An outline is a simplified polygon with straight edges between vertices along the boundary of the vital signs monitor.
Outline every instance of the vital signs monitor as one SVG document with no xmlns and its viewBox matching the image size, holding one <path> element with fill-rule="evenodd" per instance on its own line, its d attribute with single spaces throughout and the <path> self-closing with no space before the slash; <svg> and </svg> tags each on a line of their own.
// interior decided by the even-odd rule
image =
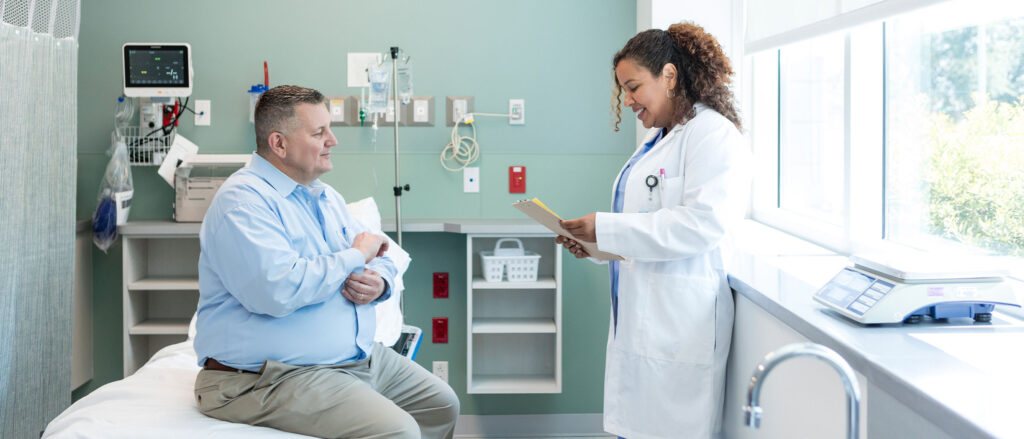
<svg viewBox="0 0 1024 439">
<path fill-rule="evenodd" d="M 191 48 L 188 43 L 125 43 L 123 47 L 123 75 L 124 95 L 130 97 L 186 97 L 192 94 L 192 73 Z"/>
</svg>

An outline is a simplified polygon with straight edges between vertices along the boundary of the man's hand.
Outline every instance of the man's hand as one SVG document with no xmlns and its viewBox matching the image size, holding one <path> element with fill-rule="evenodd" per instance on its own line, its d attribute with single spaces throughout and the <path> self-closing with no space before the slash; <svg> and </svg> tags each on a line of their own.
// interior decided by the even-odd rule
<svg viewBox="0 0 1024 439">
<path fill-rule="evenodd" d="M 343 286 L 341 293 L 344 297 L 354 303 L 361 305 L 371 303 L 382 295 L 385 289 L 386 284 L 382 277 L 376 272 L 372 270 L 365 270 L 361 273 L 353 273 L 348 277 Z"/>
<path fill-rule="evenodd" d="M 588 252 L 576 241 L 572 239 L 562 236 L 557 236 L 555 239 L 556 243 L 561 244 L 571 253 L 577 258 L 585 258 L 590 256 Z"/>
<path fill-rule="evenodd" d="M 572 220 L 564 220 L 560 222 L 560 225 L 574 237 L 578 240 L 586 242 L 596 242 L 596 234 L 595 229 L 596 213 L 592 213 L 583 217 Z"/>
<path fill-rule="evenodd" d="M 365 263 L 369 263 L 373 259 L 383 255 L 387 250 L 389 246 L 389 242 L 387 237 L 382 235 L 378 235 L 366 232 L 362 232 L 355 237 L 352 247 L 358 249 L 364 255 Z"/>
</svg>

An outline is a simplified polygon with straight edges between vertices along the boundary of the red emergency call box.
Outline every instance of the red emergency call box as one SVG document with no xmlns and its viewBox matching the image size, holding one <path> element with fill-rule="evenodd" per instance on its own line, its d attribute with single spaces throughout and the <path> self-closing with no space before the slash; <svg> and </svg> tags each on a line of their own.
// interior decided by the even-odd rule
<svg viewBox="0 0 1024 439">
<path fill-rule="evenodd" d="M 525 166 L 509 166 L 509 193 L 526 193 L 526 171 Z"/>
</svg>

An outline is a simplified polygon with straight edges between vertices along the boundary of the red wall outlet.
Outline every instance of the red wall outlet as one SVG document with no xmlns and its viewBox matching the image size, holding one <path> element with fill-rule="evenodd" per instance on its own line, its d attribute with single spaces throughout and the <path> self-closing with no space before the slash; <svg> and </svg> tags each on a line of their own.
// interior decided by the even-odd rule
<svg viewBox="0 0 1024 439">
<path fill-rule="evenodd" d="M 449 277 L 447 272 L 433 272 L 433 298 L 449 298 Z"/>
<path fill-rule="evenodd" d="M 448 318 L 444 317 L 432 318 L 432 337 L 433 343 L 448 343 Z"/>
<path fill-rule="evenodd" d="M 526 173 L 525 166 L 509 166 L 509 193 L 526 193 Z"/>
</svg>

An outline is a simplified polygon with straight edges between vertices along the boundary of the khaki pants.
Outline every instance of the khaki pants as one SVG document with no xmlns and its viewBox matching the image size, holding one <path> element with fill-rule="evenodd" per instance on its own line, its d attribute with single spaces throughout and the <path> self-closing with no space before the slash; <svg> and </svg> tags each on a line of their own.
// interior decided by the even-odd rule
<svg viewBox="0 0 1024 439">
<path fill-rule="evenodd" d="M 458 397 L 448 385 L 414 362 L 377 343 L 369 359 L 335 366 L 294 366 L 267 360 L 259 374 L 206 370 L 199 371 L 195 386 L 195 393 L 200 411 L 210 417 L 232 422 L 263 426 L 316 437 L 333 438 L 452 438 L 459 409 Z"/>
</svg>

